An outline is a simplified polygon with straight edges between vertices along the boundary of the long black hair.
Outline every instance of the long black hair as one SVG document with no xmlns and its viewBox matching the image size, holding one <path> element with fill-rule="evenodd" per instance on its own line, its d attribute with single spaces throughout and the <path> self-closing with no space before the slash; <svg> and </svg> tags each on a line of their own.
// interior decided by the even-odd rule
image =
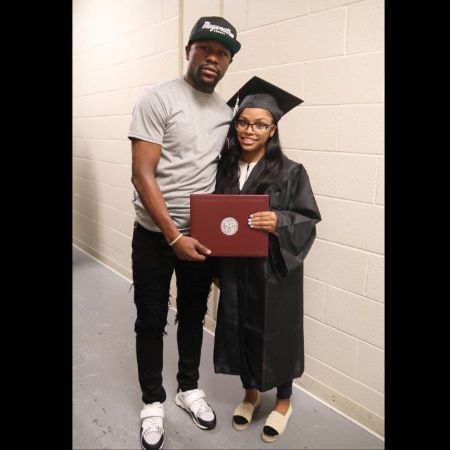
<svg viewBox="0 0 450 450">
<path fill-rule="evenodd" d="M 237 132 L 234 123 L 232 121 L 226 139 L 220 154 L 220 158 L 218 164 L 215 193 L 222 194 L 239 193 L 239 162 L 242 152 L 237 136 Z M 262 171 L 250 185 L 249 193 L 260 194 L 265 193 L 269 185 L 276 177 L 279 173 L 282 166 L 283 156 L 277 127 L 274 134 L 266 143 L 265 152 L 263 159 L 264 167 Z M 240 109 L 233 119 L 237 121 L 243 109 Z M 277 125 L 275 120 L 273 124 Z"/>
</svg>

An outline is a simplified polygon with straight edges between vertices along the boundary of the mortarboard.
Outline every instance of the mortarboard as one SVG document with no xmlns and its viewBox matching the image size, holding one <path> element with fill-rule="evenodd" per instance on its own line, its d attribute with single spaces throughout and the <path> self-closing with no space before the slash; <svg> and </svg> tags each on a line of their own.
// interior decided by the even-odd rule
<svg viewBox="0 0 450 450">
<path fill-rule="evenodd" d="M 254 76 L 239 89 L 226 103 L 234 109 L 233 114 L 234 117 L 238 109 L 249 107 L 267 109 L 274 117 L 277 122 L 286 113 L 303 102 L 303 100 L 276 86 L 256 76 Z"/>
</svg>

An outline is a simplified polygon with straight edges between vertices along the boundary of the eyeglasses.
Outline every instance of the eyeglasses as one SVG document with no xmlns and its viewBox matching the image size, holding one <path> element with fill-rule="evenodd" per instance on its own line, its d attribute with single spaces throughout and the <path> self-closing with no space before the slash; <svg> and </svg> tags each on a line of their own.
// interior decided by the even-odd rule
<svg viewBox="0 0 450 450">
<path fill-rule="evenodd" d="M 265 131 L 274 124 L 255 123 L 251 123 L 245 120 L 236 120 L 235 122 L 234 120 L 235 127 L 237 131 L 246 131 L 250 125 L 253 132 L 257 132 L 261 133 Z"/>
</svg>

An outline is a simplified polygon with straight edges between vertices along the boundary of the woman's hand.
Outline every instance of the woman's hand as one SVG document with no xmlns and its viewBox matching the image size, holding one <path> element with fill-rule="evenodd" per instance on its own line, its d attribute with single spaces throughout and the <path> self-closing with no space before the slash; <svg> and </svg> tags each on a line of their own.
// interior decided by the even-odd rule
<svg viewBox="0 0 450 450">
<path fill-rule="evenodd" d="M 250 215 L 248 223 L 251 228 L 265 230 L 272 233 L 275 233 L 277 224 L 277 218 L 276 214 L 272 211 L 259 211 L 261 212 L 256 212 Z"/>
</svg>

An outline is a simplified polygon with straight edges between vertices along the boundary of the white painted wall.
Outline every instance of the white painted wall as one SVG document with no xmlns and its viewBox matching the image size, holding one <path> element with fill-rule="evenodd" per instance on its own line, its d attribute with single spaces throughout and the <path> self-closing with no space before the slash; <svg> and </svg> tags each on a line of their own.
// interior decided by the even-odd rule
<svg viewBox="0 0 450 450">
<path fill-rule="evenodd" d="M 73 220 L 74 243 L 131 279 L 131 235 L 133 227 L 134 210 L 131 203 L 131 161 L 130 142 L 127 137 L 132 108 L 142 89 L 165 79 L 177 76 L 179 72 L 178 51 L 179 25 L 179 9 L 178 0 L 75 0 L 73 4 L 73 46 L 74 87 L 73 114 Z"/>
<path fill-rule="evenodd" d="M 306 372 L 296 383 L 380 434 L 384 435 L 384 2 L 380 0 L 146 0 L 74 0 L 73 199 L 74 243 L 131 279 L 131 238 L 134 213 L 131 202 L 131 155 L 127 132 L 133 105 L 143 88 L 180 75 L 185 69 L 184 47 L 193 24 L 202 15 L 222 15 L 236 26 L 242 47 L 217 89 L 226 100 L 250 77 L 258 75 L 300 96 L 305 102 L 280 121 L 281 141 L 287 155 L 306 166 L 323 219 L 318 226 L 318 237 L 305 263 L 305 334 Z M 218 292 L 214 291 L 210 298 L 207 325 L 213 331 Z"/>
</svg>

